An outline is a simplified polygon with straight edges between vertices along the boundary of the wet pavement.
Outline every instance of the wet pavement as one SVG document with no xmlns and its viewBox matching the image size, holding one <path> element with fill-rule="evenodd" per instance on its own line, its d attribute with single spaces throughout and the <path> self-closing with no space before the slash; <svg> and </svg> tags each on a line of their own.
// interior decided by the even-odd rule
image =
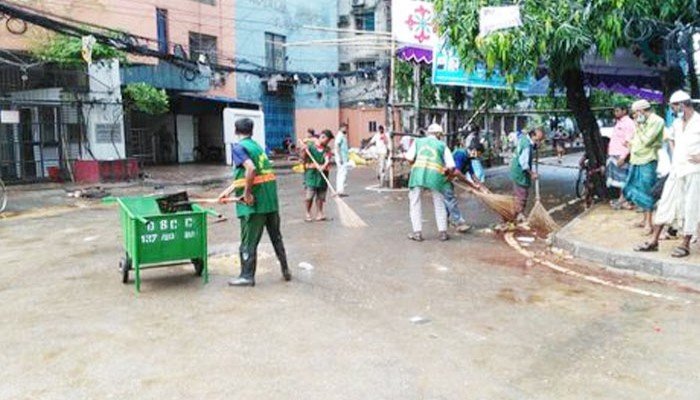
<svg viewBox="0 0 700 400">
<path fill-rule="evenodd" d="M 379 193 L 363 189 L 373 183 L 370 169 L 357 169 L 350 174 L 350 204 L 371 227 L 354 230 L 342 228 L 337 220 L 321 223 L 303 223 L 301 176 L 288 174 L 280 177 L 283 232 L 295 280 L 283 283 L 269 240 L 263 238 L 255 289 L 228 288 L 225 281 L 238 271 L 235 250 L 239 240 L 237 220 L 209 225 L 211 283 L 203 285 L 191 265 L 144 271 L 142 292 L 121 283 L 116 264 L 122 255 L 117 209 L 86 200 L 51 213 L 41 209 L 0 221 L 0 346 L 0 399 L 148 398 L 379 399 L 622 399 L 695 399 L 700 389 L 700 295 L 674 286 L 624 277 L 624 283 L 664 294 L 677 300 L 644 296 L 599 285 L 541 267 L 514 250 L 499 237 L 484 231 L 498 219 L 472 198 L 464 197 L 463 208 L 475 229 L 444 244 L 437 241 L 428 200 L 424 205 L 426 243 L 410 243 L 406 192 Z M 549 207 L 573 198 L 574 168 L 543 167 L 545 200 Z M 488 171 L 492 187 L 507 187 L 507 169 Z M 215 193 L 219 186 L 189 186 L 194 191 Z M 126 193 L 149 192 L 150 187 L 124 189 Z M 231 217 L 231 206 L 215 206 Z M 335 217 L 335 208 L 331 201 L 329 215 Z"/>
</svg>

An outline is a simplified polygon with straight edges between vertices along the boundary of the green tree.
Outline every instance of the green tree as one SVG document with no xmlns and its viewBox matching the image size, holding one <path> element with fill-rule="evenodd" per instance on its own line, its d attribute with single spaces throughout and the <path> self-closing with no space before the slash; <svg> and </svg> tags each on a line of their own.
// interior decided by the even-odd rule
<svg viewBox="0 0 700 400">
<path fill-rule="evenodd" d="M 467 69 L 473 69 L 477 63 L 484 62 L 489 72 L 498 68 L 510 83 L 536 73 L 542 64 L 546 66 L 553 84 L 566 88 L 566 101 L 584 135 L 587 154 L 595 167 L 605 163 L 601 136 L 584 87 L 584 80 L 581 64 L 583 57 L 590 52 L 595 52 L 606 58 L 610 58 L 617 48 L 625 44 L 623 31 L 625 18 L 624 11 L 627 0 L 524 0 L 520 2 L 524 26 L 514 29 L 497 31 L 484 37 L 479 36 L 479 11 L 482 6 L 506 4 L 500 1 L 473 0 L 435 0 L 436 7 L 440 14 L 440 27 L 448 36 Z"/>
<path fill-rule="evenodd" d="M 156 88 L 151 85 L 144 83 L 134 83 L 126 86 L 122 91 L 125 103 L 128 107 L 147 114 L 156 115 L 167 113 L 169 110 L 169 99 L 165 90 Z"/>
<path fill-rule="evenodd" d="M 43 61 L 57 64 L 64 68 L 71 68 L 83 66 L 85 62 L 82 57 L 82 40 L 79 38 L 58 34 L 53 36 L 50 40 L 38 44 L 32 50 L 33 55 L 37 58 Z M 126 60 L 126 53 L 111 47 L 100 43 L 96 43 L 93 47 L 92 56 L 93 61 L 112 59 L 119 59 L 123 64 Z"/>
</svg>

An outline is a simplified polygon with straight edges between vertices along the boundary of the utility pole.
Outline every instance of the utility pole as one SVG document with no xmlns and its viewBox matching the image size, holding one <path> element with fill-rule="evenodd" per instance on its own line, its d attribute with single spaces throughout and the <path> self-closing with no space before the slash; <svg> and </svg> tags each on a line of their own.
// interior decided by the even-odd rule
<svg viewBox="0 0 700 400">
<path fill-rule="evenodd" d="M 413 129 L 414 133 L 419 129 L 421 124 L 420 117 L 420 109 L 421 85 L 421 67 L 420 63 L 416 63 L 413 68 L 413 110 L 414 108 Z"/>
<path fill-rule="evenodd" d="M 394 147 L 394 123 L 393 119 L 394 115 L 393 105 L 394 101 L 394 92 L 395 80 L 394 75 L 396 51 L 396 40 L 392 29 L 391 28 L 391 12 L 391 1 L 387 1 L 387 14 L 388 28 L 391 32 L 390 41 L 391 41 L 390 60 L 390 64 L 388 74 L 387 101 L 386 102 L 386 118 L 387 126 L 386 132 L 389 137 L 389 144 L 388 149 L 389 157 L 388 161 L 389 177 L 389 187 L 393 189 L 395 185 L 394 172 L 394 164 L 393 159 L 395 154 Z"/>
</svg>

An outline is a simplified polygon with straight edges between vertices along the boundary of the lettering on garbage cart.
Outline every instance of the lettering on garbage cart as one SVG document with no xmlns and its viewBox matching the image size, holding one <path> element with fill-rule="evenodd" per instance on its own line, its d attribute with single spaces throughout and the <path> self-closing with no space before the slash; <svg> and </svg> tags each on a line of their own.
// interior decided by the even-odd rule
<svg viewBox="0 0 700 400">
<path fill-rule="evenodd" d="M 191 240 L 197 238 L 198 233 L 194 217 L 188 217 L 183 220 L 177 219 L 164 219 L 157 221 L 151 221 L 146 226 L 146 233 L 141 235 L 141 244 L 154 244 L 160 242 L 169 242 L 181 238 L 185 240 Z"/>
</svg>

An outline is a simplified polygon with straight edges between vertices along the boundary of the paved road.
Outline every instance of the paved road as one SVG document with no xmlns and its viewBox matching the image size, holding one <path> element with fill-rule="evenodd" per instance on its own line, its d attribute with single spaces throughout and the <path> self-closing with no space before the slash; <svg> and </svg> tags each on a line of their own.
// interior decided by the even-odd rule
<svg viewBox="0 0 700 400">
<path fill-rule="evenodd" d="M 404 239 L 409 230 L 406 193 L 376 193 L 361 189 L 371 184 L 371 171 L 358 169 L 351 174 L 352 190 L 348 201 L 372 227 L 362 230 L 345 230 L 335 222 L 306 224 L 302 221 L 300 176 L 291 175 L 280 178 L 285 236 L 296 279 L 288 284 L 281 281 L 269 242 L 263 242 L 256 289 L 227 288 L 226 281 L 237 269 L 234 255 L 238 237 L 236 221 L 210 226 L 212 282 L 204 287 L 187 266 L 144 272 L 143 293 L 135 296 L 132 285 L 122 285 L 115 267 L 122 251 L 116 209 L 95 206 L 43 216 L 0 220 L 0 347 L 0 399 L 212 398 L 260 399 L 655 399 L 695 399 L 700 389 L 700 321 L 697 304 L 700 296 L 655 284 L 634 283 L 693 302 L 689 303 L 654 299 L 598 286 L 530 265 L 497 237 L 473 232 L 439 244 L 427 209 L 426 242 L 417 245 Z M 575 170 L 545 168 L 546 186 L 570 192 L 571 182 L 564 182 Z M 481 229 L 496 220 L 477 203 L 465 199 L 467 213 Z M 296 267 L 302 261 L 313 265 L 311 270 Z M 495 171 L 493 182 L 503 180 L 503 172 Z"/>
</svg>

